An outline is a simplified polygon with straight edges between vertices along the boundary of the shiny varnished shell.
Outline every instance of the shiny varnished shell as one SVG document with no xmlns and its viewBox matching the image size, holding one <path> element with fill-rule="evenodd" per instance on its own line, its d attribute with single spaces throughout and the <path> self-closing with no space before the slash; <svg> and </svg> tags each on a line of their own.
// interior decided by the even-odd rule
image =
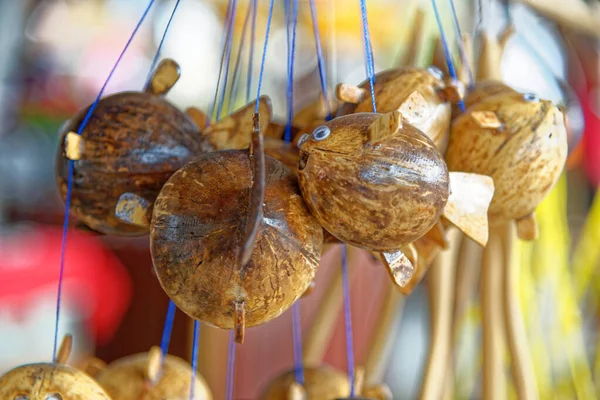
<svg viewBox="0 0 600 400">
<path fill-rule="evenodd" d="M 310 209 L 326 230 L 344 242 L 360 247 L 378 251 L 396 250 L 422 236 L 437 222 L 447 201 L 449 193 L 449 175 L 445 162 L 432 141 L 417 129 L 404 121 L 401 131 L 378 142 L 368 142 L 369 126 L 383 114 L 359 113 L 334 119 L 325 125 L 332 131 L 327 138 L 320 141 L 310 138 L 301 145 L 298 173 L 302 193 Z"/>
<path fill-rule="evenodd" d="M 208 147 L 201 141 L 198 128 L 186 115 L 160 97 L 149 93 L 130 92 L 112 95 L 101 100 L 82 134 L 84 141 L 81 160 L 74 161 L 73 187 L 71 211 L 90 228 L 103 233 L 128 236 L 147 235 L 147 229 L 122 222 L 113 214 L 119 196 L 126 192 L 134 193 L 151 202 L 155 199 L 162 186 L 173 173 Z M 64 155 L 64 135 L 70 131 L 76 132 L 87 112 L 87 108 L 81 111 L 63 127 L 61 145 L 57 159 L 57 174 L 59 187 L 64 200 L 66 196 L 69 161 Z"/>
<path fill-rule="evenodd" d="M 402 68 L 383 71 L 376 75 L 376 82 L 374 86 L 377 113 L 385 113 L 400 109 L 414 91 L 418 91 L 427 106 L 409 122 L 429 137 L 436 145 L 442 154 L 446 151 L 451 115 L 451 104 L 440 95 L 438 89 L 445 87 L 444 81 L 430 73 L 427 69 L 413 68 Z M 344 103 L 338 111 L 337 117 L 351 113 L 368 112 L 373 111 L 369 79 L 359 84 L 360 88 L 366 89 L 368 93 L 359 104 Z"/>
<path fill-rule="evenodd" d="M 347 397 L 350 393 L 350 386 L 346 374 L 327 366 L 322 366 L 317 368 L 309 367 L 304 368 L 304 377 L 305 381 L 304 388 L 306 391 L 307 399 L 314 400 L 332 400 L 341 397 Z M 289 371 L 275 378 L 262 393 L 260 400 L 288 400 L 288 392 L 290 387 L 295 381 L 295 375 L 294 371 Z"/>
<path fill-rule="evenodd" d="M 241 270 L 235 259 L 242 244 L 244 224 L 249 213 L 249 200 L 252 170 L 247 151 L 229 150 L 205 155 L 181 169 L 171 177 L 156 200 L 151 229 L 151 250 L 157 275 L 165 291 L 183 311 L 193 317 L 217 327 L 229 329 L 233 328 L 233 306 L 235 302 L 244 301 L 246 326 L 254 326 L 271 320 L 288 308 L 309 287 L 318 266 L 323 239 L 322 228 L 308 210 L 299 192 L 296 179 L 292 171 L 276 160 L 266 156 L 266 182 L 263 219 L 258 234 L 256 246 L 248 265 Z"/>
<path fill-rule="evenodd" d="M 191 369 L 189 364 L 178 357 L 167 355 L 164 361 L 158 381 L 151 385 L 145 375 L 148 368 L 148 353 L 142 353 L 122 358 L 110 364 L 96 376 L 97 380 L 111 396 L 113 400 L 153 400 L 176 399 L 189 399 L 191 384 Z M 194 387 L 194 400 L 212 400 L 212 394 L 205 381 L 200 375 L 196 374 L 196 379 Z"/>
<path fill-rule="evenodd" d="M 47 396 L 57 394 L 61 396 L 62 400 L 111 400 L 108 394 L 88 375 L 81 371 L 65 365 L 59 364 L 40 363 L 21 366 L 8 372 L 0 378 L 0 400 L 13 400 L 20 395 L 26 395 L 31 400 L 46 400 Z"/>
<path fill-rule="evenodd" d="M 567 154 L 567 134 L 562 113 L 551 102 L 543 100 L 528 101 L 523 97 L 508 93 L 490 97 L 471 106 L 466 114 L 460 116 L 453 123 L 447 158 L 448 167 L 454 171 L 473 172 L 490 176 L 494 179 L 495 191 L 488 215 L 491 223 L 498 223 L 510 219 L 520 219 L 530 214 L 552 188 L 562 173 Z M 473 116 L 473 112 L 494 112 L 502 126 L 498 129 L 481 127 Z"/>
</svg>

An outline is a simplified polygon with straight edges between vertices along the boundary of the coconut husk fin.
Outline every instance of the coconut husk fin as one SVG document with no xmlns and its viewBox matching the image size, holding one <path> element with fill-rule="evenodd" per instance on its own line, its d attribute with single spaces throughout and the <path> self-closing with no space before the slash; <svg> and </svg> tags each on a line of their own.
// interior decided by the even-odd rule
<svg viewBox="0 0 600 400">
<path fill-rule="evenodd" d="M 61 364 L 66 364 L 70 356 L 72 350 L 72 346 L 73 338 L 71 334 L 65 335 L 56 355 L 56 363 Z"/>
<path fill-rule="evenodd" d="M 211 124 L 202 134 L 215 150 L 240 149 L 244 149 L 248 148 L 252 140 L 253 124 L 253 118 L 255 111 L 256 102 L 253 101 L 220 120 Z M 260 118 L 259 131 L 263 137 L 272 119 L 272 108 L 269 96 L 261 96 L 259 102 L 259 112 Z"/>
<path fill-rule="evenodd" d="M 192 119 L 199 129 L 203 130 L 208 127 L 210 123 L 210 119 L 208 115 L 201 110 L 195 107 L 188 107 L 185 112 Z"/>
<path fill-rule="evenodd" d="M 85 140 L 82 136 L 76 133 L 71 131 L 66 134 L 64 141 L 65 156 L 70 160 L 75 161 L 80 160 L 84 154 L 84 150 Z"/>
<path fill-rule="evenodd" d="M 245 330 L 245 301 L 238 301 L 234 303 L 234 339 L 236 343 L 241 344 L 244 342 Z"/>
<path fill-rule="evenodd" d="M 357 86 L 344 83 L 339 83 L 336 88 L 336 97 L 341 101 L 349 103 L 357 104 L 361 102 L 366 96 L 368 92 L 366 89 L 361 88 Z"/>
<path fill-rule="evenodd" d="M 368 141 L 372 143 L 380 142 L 389 137 L 396 135 L 399 130 L 402 129 L 402 120 L 403 116 L 400 111 L 396 110 L 382 115 L 371 123 L 368 129 Z"/>
<path fill-rule="evenodd" d="M 144 227 L 149 227 L 150 225 L 153 204 L 146 199 L 134 193 L 126 192 L 119 197 L 115 209 L 115 214 L 117 218 L 124 222 L 134 225 Z"/>
<path fill-rule="evenodd" d="M 538 227 L 534 211 L 526 216 L 520 219 L 516 220 L 517 234 L 520 239 L 529 241 L 534 240 L 538 237 Z"/>
<path fill-rule="evenodd" d="M 287 399 L 290 400 L 307 400 L 307 395 L 306 391 L 302 385 L 296 382 L 292 382 L 288 390 Z"/>
<path fill-rule="evenodd" d="M 263 205 L 265 193 L 265 185 L 266 173 L 263 136 L 259 130 L 259 115 L 254 113 L 254 127 L 252 133 L 252 141 L 249 150 L 249 155 L 252 165 L 252 179 L 253 179 L 250 197 L 250 205 L 249 214 L 246 221 L 243 243 L 238 256 L 238 265 L 243 269 L 250 260 L 256 244 L 256 240 L 263 218 Z"/>
<path fill-rule="evenodd" d="M 493 179 L 488 176 L 471 173 L 457 172 L 450 172 L 450 184 L 451 192 L 442 215 L 472 239 L 481 245 L 486 246 L 489 234 L 488 219 L 488 209 L 494 193 L 494 186 Z"/>
<path fill-rule="evenodd" d="M 165 95 L 175 84 L 179 79 L 181 75 L 180 65 L 173 60 L 168 58 L 161 61 L 154 71 L 145 89 L 146 92 L 156 95 Z"/>
<path fill-rule="evenodd" d="M 443 225 L 441 221 L 439 221 L 424 235 L 429 239 L 436 243 L 443 249 L 447 249 L 449 245 L 446 234 L 446 230 Z"/>
<path fill-rule="evenodd" d="M 474 111 L 469 113 L 471 117 L 479 127 L 486 129 L 491 129 L 502 130 L 503 124 L 500 120 L 497 115 L 494 111 Z"/>
<path fill-rule="evenodd" d="M 403 252 L 402 250 L 384 252 L 380 253 L 380 259 L 388 271 L 394 283 L 400 287 L 404 287 L 409 282 L 415 271 L 415 266 Z"/>
<path fill-rule="evenodd" d="M 398 110 L 401 114 L 403 118 L 407 120 L 410 124 L 414 125 L 419 122 L 425 119 L 430 117 L 430 108 L 427 102 L 422 94 L 417 90 L 415 90 L 405 99 L 401 105 Z"/>
</svg>

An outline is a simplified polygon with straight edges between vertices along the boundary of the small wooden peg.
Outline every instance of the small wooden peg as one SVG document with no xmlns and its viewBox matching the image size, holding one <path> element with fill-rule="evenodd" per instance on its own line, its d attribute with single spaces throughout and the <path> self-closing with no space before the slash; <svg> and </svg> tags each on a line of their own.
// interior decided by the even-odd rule
<svg viewBox="0 0 600 400">
<path fill-rule="evenodd" d="M 146 377 L 153 385 L 157 383 L 158 379 L 160 378 L 161 370 L 163 363 L 163 357 L 162 350 L 157 346 L 153 346 L 148 353 L 148 360 L 146 373 Z"/>
<path fill-rule="evenodd" d="M 438 92 L 443 99 L 452 103 L 456 104 L 464 98 L 465 92 L 465 85 L 461 82 L 454 79 L 448 78 L 445 87 L 438 90 Z"/>
<path fill-rule="evenodd" d="M 306 391 L 303 386 L 296 382 L 292 382 L 292 383 L 289 388 L 288 393 L 288 397 L 287 395 L 288 400 L 307 400 L 307 395 Z"/>
<path fill-rule="evenodd" d="M 120 196 L 115 208 L 115 215 L 124 222 L 143 227 L 149 227 L 150 225 L 152 206 L 149 201 L 135 194 L 127 192 Z"/>
<path fill-rule="evenodd" d="M 155 70 L 145 90 L 147 92 L 157 95 L 164 95 L 173 87 L 180 77 L 181 73 L 179 65 L 173 59 L 163 59 Z"/>
<path fill-rule="evenodd" d="M 424 119 L 430 117 L 430 108 L 427 102 L 423 96 L 419 91 L 415 90 L 410 94 L 402 104 L 398 110 L 405 119 L 410 123 L 414 125 Z"/>
<path fill-rule="evenodd" d="M 89 357 L 82 363 L 79 369 L 83 371 L 92 377 L 96 377 L 100 372 L 106 369 L 107 364 L 102 360 L 98 358 L 94 357 Z"/>
<path fill-rule="evenodd" d="M 369 127 L 369 141 L 373 143 L 381 141 L 396 134 L 402 127 L 402 115 L 400 111 L 396 110 L 385 114 L 373 121 Z"/>
<path fill-rule="evenodd" d="M 186 109 L 186 113 L 202 131 L 204 129 L 209 125 L 210 121 L 210 118 L 201 110 L 195 107 L 190 107 Z"/>
<path fill-rule="evenodd" d="M 358 87 L 350 84 L 341 83 L 336 86 L 336 96 L 339 100 L 344 102 L 358 104 L 364 99 L 367 94 L 367 90 Z"/>
<path fill-rule="evenodd" d="M 395 284 L 400 287 L 404 287 L 409 281 L 413 275 L 415 270 L 414 266 L 405 254 L 399 250 L 380 253 L 381 260 L 387 269 Z"/>
<path fill-rule="evenodd" d="M 56 357 L 56 363 L 61 364 L 66 364 L 71 353 L 72 349 L 72 342 L 73 340 L 72 335 L 69 334 L 64 337 L 60 347 L 58 350 Z"/>
<path fill-rule="evenodd" d="M 234 303 L 234 329 L 235 337 L 234 339 L 236 343 L 241 344 L 244 342 L 245 328 L 245 305 L 244 301 L 238 301 Z"/>
<path fill-rule="evenodd" d="M 517 234 L 520 239 L 529 241 L 537 239 L 538 235 L 538 227 L 534 211 L 528 215 L 516 221 Z"/>
<path fill-rule="evenodd" d="M 499 119 L 495 112 L 491 111 L 474 111 L 470 113 L 471 118 L 482 128 L 493 129 L 500 129 L 503 127 L 503 123 Z"/>
<path fill-rule="evenodd" d="M 69 132 L 65 137 L 65 156 L 70 160 L 76 161 L 81 159 L 83 153 L 84 147 L 84 140 L 82 136 L 74 132 Z"/>
</svg>

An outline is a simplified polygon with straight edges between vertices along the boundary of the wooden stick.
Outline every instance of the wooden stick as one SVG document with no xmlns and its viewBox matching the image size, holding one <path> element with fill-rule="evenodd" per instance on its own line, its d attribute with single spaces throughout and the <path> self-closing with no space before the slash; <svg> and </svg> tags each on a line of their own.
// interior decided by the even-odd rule
<svg viewBox="0 0 600 400">
<path fill-rule="evenodd" d="M 590 35 L 596 37 L 600 37 L 600 24 L 598 24 L 599 14 L 596 10 L 581 0 L 518 0 L 522 3 L 526 4 L 540 14 L 556 23 L 560 26 L 573 31 Z"/>
<path fill-rule="evenodd" d="M 481 272 L 481 296 L 483 344 L 483 393 L 482 398 L 488 400 L 503 400 L 507 398 L 506 380 L 504 374 L 504 358 L 505 354 L 504 329 L 502 310 L 502 290 L 501 285 L 503 274 L 503 259 L 501 237 L 502 239 L 502 228 L 491 228 L 489 243 L 483 253 L 483 260 Z"/>
<path fill-rule="evenodd" d="M 504 263 L 502 270 L 504 274 L 503 287 L 504 318 L 506 326 L 507 340 L 511 356 L 511 370 L 516 389 L 517 397 L 521 400 L 530 400 L 540 398 L 530 350 L 527 340 L 526 330 L 521 308 L 519 304 L 519 276 L 520 264 L 515 249 L 516 243 L 514 224 L 508 223 L 504 230 L 502 240 L 504 255 L 503 259 Z"/>
<path fill-rule="evenodd" d="M 454 268 L 456 263 L 457 249 L 462 235 L 458 230 L 453 230 L 448 233 L 450 248 L 441 252 L 435 260 L 428 274 L 431 316 L 431 334 L 430 351 L 420 398 L 424 400 L 439 400 L 442 396 L 444 389 L 446 372 L 450 360 L 451 320 L 454 285 Z"/>
<path fill-rule="evenodd" d="M 420 6 L 418 5 L 412 20 L 412 25 L 408 42 L 409 44 L 407 49 L 402 54 L 397 65 L 400 67 L 411 66 L 417 66 L 417 59 L 419 50 L 421 46 L 425 16 L 425 10 Z"/>
<path fill-rule="evenodd" d="M 365 365 L 365 385 L 368 387 L 379 384 L 383 381 L 385 370 L 388 365 L 394 343 L 397 336 L 397 329 L 398 323 L 402 316 L 405 298 L 393 284 L 389 283 L 383 305 L 382 305 L 375 331 L 371 338 L 367 357 Z"/>
</svg>

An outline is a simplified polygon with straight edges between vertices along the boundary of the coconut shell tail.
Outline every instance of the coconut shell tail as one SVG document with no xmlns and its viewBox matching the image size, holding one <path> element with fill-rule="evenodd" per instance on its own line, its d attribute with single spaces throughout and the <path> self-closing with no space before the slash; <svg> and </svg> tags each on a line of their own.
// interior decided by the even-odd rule
<svg viewBox="0 0 600 400">
<path fill-rule="evenodd" d="M 60 347 L 58 350 L 56 357 L 56 362 L 60 364 L 66 364 L 70 356 L 72 349 L 72 344 L 73 340 L 72 335 L 69 334 L 64 337 Z"/>
<path fill-rule="evenodd" d="M 120 196 L 115 208 L 115 215 L 122 221 L 137 226 L 149 228 L 152 214 L 153 204 L 148 200 L 128 191 Z"/>
<path fill-rule="evenodd" d="M 449 172 L 450 180 L 451 193 L 443 213 L 443 216 L 456 226 L 468 236 L 481 245 L 486 246 L 489 234 L 488 223 L 488 209 L 494 193 L 494 183 L 492 178 L 488 176 L 470 173 L 456 172 Z"/>
<path fill-rule="evenodd" d="M 400 250 L 385 252 L 380 253 L 380 258 L 382 262 L 387 269 L 394 283 L 400 287 L 404 287 L 409 282 L 415 271 L 414 265 L 408 257 Z"/>
<path fill-rule="evenodd" d="M 336 97 L 341 101 L 349 103 L 357 104 L 361 102 L 365 97 L 368 93 L 366 89 L 360 88 L 356 86 L 344 83 L 339 83 L 336 88 Z"/>
<path fill-rule="evenodd" d="M 263 137 L 259 129 L 259 114 L 254 114 L 253 120 L 254 124 L 252 135 L 252 141 L 249 150 L 249 156 L 251 159 L 253 171 L 252 177 L 253 181 L 251 190 L 249 214 L 247 218 L 243 244 L 238 259 L 238 264 L 240 268 L 244 268 L 250 259 L 255 247 L 258 234 L 263 217 L 263 206 L 265 194 L 265 177 L 266 173 Z"/>
<path fill-rule="evenodd" d="M 254 131 L 254 123 L 253 118 L 255 111 L 256 102 L 252 101 L 221 120 L 215 122 L 202 132 L 202 136 L 206 139 L 215 150 L 238 149 L 246 149 L 252 141 L 252 137 L 249 133 Z M 259 131 L 263 137 L 270 124 L 272 117 L 272 106 L 269 96 L 261 96 L 259 102 Z"/>
<path fill-rule="evenodd" d="M 517 230 L 517 234 L 520 239 L 529 241 L 537 239 L 538 235 L 538 228 L 536 219 L 534 211 L 528 215 L 516 221 Z"/>
<path fill-rule="evenodd" d="M 302 385 L 296 382 L 294 382 L 290 385 L 287 396 L 287 400 L 308 400 L 306 391 Z"/>
<path fill-rule="evenodd" d="M 157 95 L 165 95 L 175 84 L 179 79 L 181 75 L 180 66 L 173 59 L 163 59 L 155 70 L 144 91 Z"/>
<path fill-rule="evenodd" d="M 146 376 L 149 381 L 153 384 L 157 382 L 160 377 L 160 372 L 163 362 L 163 355 L 161 349 L 157 346 L 153 346 L 148 353 L 148 358 L 146 371 Z"/>
</svg>

